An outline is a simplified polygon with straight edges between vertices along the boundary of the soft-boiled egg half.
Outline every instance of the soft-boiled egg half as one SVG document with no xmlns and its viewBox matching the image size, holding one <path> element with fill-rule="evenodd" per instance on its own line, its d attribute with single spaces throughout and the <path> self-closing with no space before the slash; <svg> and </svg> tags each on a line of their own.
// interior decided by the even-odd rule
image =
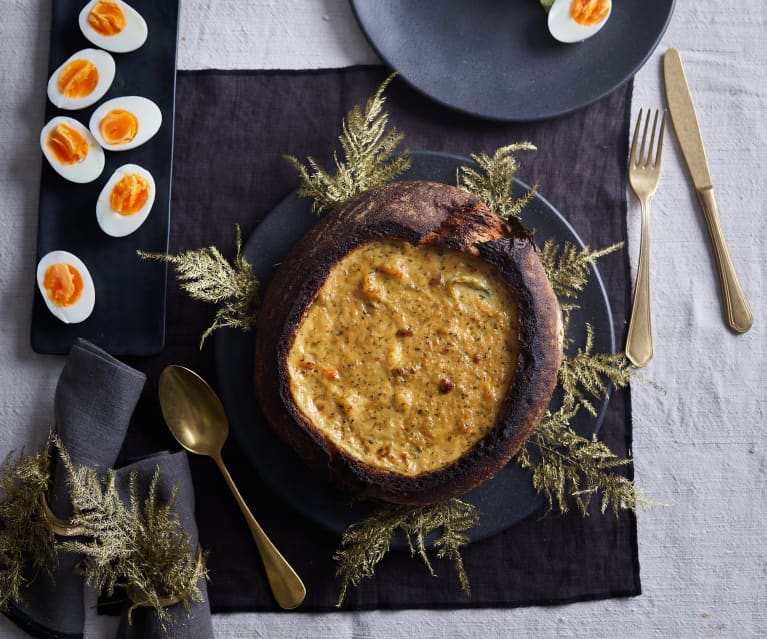
<svg viewBox="0 0 767 639">
<path fill-rule="evenodd" d="M 137 230 L 148 216 L 155 200 L 155 183 L 153 177 L 146 169 L 134 164 L 126 164 L 117 169 L 107 182 L 98 198 L 96 208 L 97 221 L 102 230 L 107 234 L 114 237 L 123 237 Z"/>
<path fill-rule="evenodd" d="M 548 13 L 548 27 L 553 37 L 561 42 L 570 43 L 582 41 L 596 34 L 605 24 L 610 16 L 612 5 L 612 0 L 555 0 Z"/>
<path fill-rule="evenodd" d="M 100 105 L 94 112 L 89 121 L 89 128 L 95 138 L 103 148 L 112 151 L 119 151 L 132 149 L 144 143 L 156 134 L 162 123 L 162 115 L 158 106 L 149 99 L 138 96 L 125 96 L 109 100 Z"/>
<path fill-rule="evenodd" d="M 92 312 L 95 304 L 95 290 L 92 278 L 85 264 L 76 256 L 66 251 L 57 250 L 47 254 L 39 261 L 37 269 L 37 283 L 46 305 L 53 315 L 65 323 L 79 323 L 88 318 Z"/>
<path fill-rule="evenodd" d="M 90 0 L 79 14 L 79 24 L 82 32 L 87 39 L 95 45 L 112 52 L 121 53 L 132 51 L 141 47 L 147 39 L 148 30 L 146 22 L 136 10 L 121 0 Z"/>
<path fill-rule="evenodd" d="M 53 117 L 43 128 L 40 137 L 40 143 L 43 154 L 56 172 L 66 179 L 76 183 L 86 183 L 94 181 L 102 173 L 105 163 L 105 155 L 103 150 L 89 130 L 77 120 L 64 116 Z"/>
<path fill-rule="evenodd" d="M 74 54 L 55 70 L 48 82 L 47 93 L 49 99 L 54 106 L 67 110 L 81 109 L 90 106 L 102 98 L 110 87 L 114 79 L 116 67 L 114 60 L 110 54 L 99 49 L 84 49 Z"/>
</svg>

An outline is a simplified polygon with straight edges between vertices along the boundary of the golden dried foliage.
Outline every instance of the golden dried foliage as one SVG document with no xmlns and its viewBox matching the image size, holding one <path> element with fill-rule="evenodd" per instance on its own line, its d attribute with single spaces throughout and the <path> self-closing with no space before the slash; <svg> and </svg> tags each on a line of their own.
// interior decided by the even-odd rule
<svg viewBox="0 0 767 639">
<path fill-rule="evenodd" d="M 511 217 L 518 217 L 521 211 L 537 193 L 537 184 L 518 199 L 513 195 L 513 179 L 520 166 L 514 153 L 521 150 L 536 150 L 535 146 L 527 141 L 498 148 L 492 157 L 485 153 L 472 154 L 471 158 L 479 165 L 479 170 L 464 166 L 459 167 L 456 178 L 457 186 L 462 189 L 477 196 L 492 210 L 505 220 Z"/>
<path fill-rule="evenodd" d="M 622 509 L 635 511 L 639 508 L 658 504 L 644 497 L 630 478 L 615 471 L 620 467 L 626 467 L 632 463 L 631 459 L 618 457 L 602 442 L 594 436 L 587 438 L 577 433 L 568 425 L 580 408 L 574 398 L 567 397 L 561 408 L 553 413 L 548 413 L 540 425 L 516 456 L 515 461 L 523 467 L 532 471 L 532 481 L 534 488 L 546 498 L 550 510 L 556 506 L 561 513 L 568 513 L 571 498 L 583 516 L 587 516 L 591 499 L 598 496 L 602 515 L 609 509 L 616 517 Z"/>
<path fill-rule="evenodd" d="M 229 327 L 249 331 L 256 325 L 260 283 L 253 273 L 252 266 L 242 254 L 242 243 L 240 226 L 236 226 L 236 248 L 234 258 L 231 265 L 215 246 L 190 250 L 174 255 L 137 251 L 140 257 L 168 262 L 174 266 L 179 284 L 193 299 L 214 304 L 220 304 L 214 317 L 213 324 L 201 335 L 200 350 L 208 337 L 218 328 Z"/>
<path fill-rule="evenodd" d="M 193 601 L 204 601 L 198 580 L 207 576 L 203 554 L 191 546 L 191 540 L 174 509 L 178 489 L 174 489 L 169 500 L 163 504 L 158 497 L 160 470 L 156 468 L 143 501 L 139 493 L 136 472 L 130 474 L 128 505 L 125 504 L 116 487 L 114 472 L 110 470 L 102 480 L 92 467 L 74 465 L 58 443 L 60 457 L 67 472 L 67 482 L 73 507 L 72 524 L 90 532 L 86 539 L 73 538 L 60 542 L 61 549 L 83 555 L 78 569 L 89 586 L 110 597 L 117 587 L 132 587 L 142 594 L 163 625 L 170 621 L 170 616 L 161 603 L 161 597 L 177 596 L 188 611 Z M 129 616 L 137 606 L 133 604 L 129 610 Z"/>
<path fill-rule="evenodd" d="M 171 617 L 160 601 L 165 597 L 175 597 L 188 611 L 192 602 L 204 600 L 199 583 L 207 574 L 204 554 L 191 547 L 191 540 L 174 509 L 176 489 L 167 502 L 161 504 L 158 491 L 160 471 L 156 469 L 144 498 L 139 493 L 136 473 L 130 475 L 127 506 L 116 488 L 114 471 L 109 470 L 102 479 L 94 468 L 73 464 L 58 437 L 52 434 L 44 451 L 30 456 L 22 456 L 13 465 L 5 467 L 2 479 L 3 494 L 0 505 L 0 601 L 4 606 L 10 600 L 21 601 L 23 588 L 27 582 L 23 569 L 27 559 L 33 560 L 35 571 L 51 571 L 59 551 L 79 553 L 82 558 L 76 569 L 98 593 L 110 595 L 118 588 L 130 586 L 140 593 L 157 615 L 161 626 L 166 632 L 172 630 L 169 624 Z M 66 476 L 73 513 L 69 523 L 83 532 L 80 536 L 58 539 L 44 515 L 38 498 L 50 489 L 50 468 L 54 450 L 60 460 Z M 136 606 L 129 608 L 129 618 Z"/>
<path fill-rule="evenodd" d="M 558 373 L 558 382 L 566 397 L 570 397 L 595 417 L 597 413 L 595 406 L 589 398 L 602 399 L 608 394 L 608 382 L 619 388 L 627 387 L 634 375 L 634 369 L 623 353 L 610 354 L 600 353 L 593 353 L 594 330 L 592 325 L 586 323 L 586 343 L 573 355 L 564 357 Z"/>
<path fill-rule="evenodd" d="M 32 575 L 51 572 L 51 567 L 55 564 L 54 535 L 43 514 L 39 498 L 40 493 L 49 487 L 51 461 L 50 446 L 32 455 L 23 455 L 14 460 L 9 456 L 4 462 L 0 479 L 0 610 L 6 610 L 9 601 L 23 602 L 22 591 L 31 579 L 27 569 L 31 567 Z"/>
<path fill-rule="evenodd" d="M 350 586 L 355 587 L 365 578 L 373 576 L 377 565 L 389 551 L 392 538 L 399 529 L 405 534 L 412 556 L 419 555 L 432 576 L 436 576 L 427 552 L 426 537 L 431 534 L 436 535 L 433 543 L 437 557 L 449 559 L 454 562 L 461 586 L 466 593 L 470 595 L 470 585 L 459 550 L 470 541 L 466 531 L 478 523 L 479 515 L 474 506 L 458 499 L 451 499 L 423 506 L 380 503 L 370 515 L 362 521 L 351 525 L 342 536 L 341 545 L 334 555 L 337 565 L 336 573 L 342 580 L 337 606 L 341 607 Z"/>
<path fill-rule="evenodd" d="M 335 172 L 327 171 L 312 157 L 307 158 L 307 167 L 296 156 L 286 155 L 285 159 L 298 171 L 300 181 L 299 196 L 312 199 L 312 213 L 318 215 L 333 208 L 357 194 L 388 183 L 408 169 L 412 162 L 407 149 L 396 153 L 404 137 L 396 128 L 388 128 L 389 114 L 383 110 L 385 100 L 383 93 L 396 74 L 392 74 L 380 86 L 374 95 L 367 100 L 364 111 L 356 104 L 342 122 L 342 133 L 339 138 L 343 152 L 343 161 L 334 153 Z"/>
<path fill-rule="evenodd" d="M 545 271 L 555 293 L 559 297 L 574 298 L 583 290 L 592 274 L 592 266 L 599 258 L 614 252 L 623 247 L 623 243 L 617 243 L 603 249 L 593 250 L 587 247 L 581 248 L 566 240 L 561 247 L 551 239 L 547 239 L 541 252 L 541 260 Z"/>
</svg>

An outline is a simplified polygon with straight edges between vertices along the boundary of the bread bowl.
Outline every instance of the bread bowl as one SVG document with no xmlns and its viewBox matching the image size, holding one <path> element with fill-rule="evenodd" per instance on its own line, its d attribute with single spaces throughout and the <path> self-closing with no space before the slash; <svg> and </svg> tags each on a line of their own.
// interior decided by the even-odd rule
<svg viewBox="0 0 767 639">
<path fill-rule="evenodd" d="M 257 324 L 254 381 L 257 399 L 272 428 L 305 462 L 351 493 L 398 503 L 423 504 L 460 495 L 490 478 L 509 461 L 541 420 L 554 389 L 562 351 L 561 311 L 541 264 L 532 235 L 515 220 L 504 222 L 475 196 L 442 183 L 413 181 L 393 183 L 359 194 L 319 221 L 293 248 L 278 269 L 265 294 Z"/>
</svg>

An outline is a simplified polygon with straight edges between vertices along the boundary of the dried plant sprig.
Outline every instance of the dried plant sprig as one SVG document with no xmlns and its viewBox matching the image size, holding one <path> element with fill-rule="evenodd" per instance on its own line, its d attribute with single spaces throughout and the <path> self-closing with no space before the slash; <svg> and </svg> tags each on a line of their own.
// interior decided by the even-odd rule
<svg viewBox="0 0 767 639">
<path fill-rule="evenodd" d="M 131 474 L 129 488 L 130 493 L 129 506 L 125 506 L 115 486 L 113 472 L 102 481 L 91 468 L 75 468 L 70 465 L 70 488 L 75 509 L 71 522 L 91 531 L 92 539 L 84 541 L 72 540 L 62 542 L 61 549 L 81 554 L 83 558 L 78 568 L 88 584 L 99 592 L 111 595 L 116 587 L 132 587 L 138 590 L 156 613 L 161 624 L 166 626 L 171 618 L 160 599 L 171 594 L 179 599 L 188 612 L 192 601 L 203 601 L 199 580 L 207 575 L 203 556 L 192 548 L 189 535 L 185 532 L 174 509 L 175 495 L 166 503 L 159 503 L 158 496 L 159 468 L 155 473 L 150 483 L 147 496 L 142 503 L 138 494 L 136 474 Z M 128 617 L 138 605 L 134 603 L 129 609 Z"/>
<path fill-rule="evenodd" d="M 451 499 L 432 504 L 421 506 L 382 503 L 364 520 L 349 526 L 342 536 L 341 545 L 334 554 L 337 565 L 336 575 L 342 580 L 337 606 L 341 607 L 350 586 L 355 587 L 365 578 L 373 576 L 376 567 L 389 550 L 391 541 L 397 530 L 401 530 L 405 535 L 413 557 L 418 553 L 431 575 L 435 574 L 427 553 L 426 536 L 432 533 L 438 533 L 434 543 L 437 557 L 451 559 L 455 564 L 461 586 L 466 593 L 470 595 L 470 585 L 459 550 L 470 541 L 465 531 L 478 524 L 479 515 L 474 506 L 458 499 Z"/>
<path fill-rule="evenodd" d="M 33 455 L 22 456 L 12 464 L 6 461 L 0 483 L 0 609 L 4 609 L 10 601 L 21 602 L 23 588 L 40 572 L 51 573 L 60 551 L 82 554 L 82 559 L 76 568 L 88 585 L 109 596 L 118 587 L 134 587 L 157 614 L 161 627 L 169 632 L 170 615 L 161 603 L 164 597 L 177 598 L 188 611 L 192 602 L 204 600 L 199 581 L 207 576 L 205 555 L 191 547 L 191 541 L 174 509 L 176 490 L 167 502 L 161 503 L 159 495 L 160 470 L 156 470 L 149 484 L 146 496 L 142 501 L 135 472 L 130 476 L 128 505 L 124 503 L 116 488 L 114 471 L 109 470 L 102 479 L 93 468 L 74 464 L 57 436 L 52 434 L 43 450 Z M 50 472 L 55 451 L 66 474 L 73 514 L 69 522 L 84 533 L 80 536 L 61 539 L 54 534 L 51 524 L 46 518 L 39 497 L 49 491 L 51 479 Z M 28 571 L 30 562 L 33 569 L 30 577 Z M 129 618 L 136 606 L 129 608 Z"/>
<path fill-rule="evenodd" d="M 67 474 L 67 484 L 73 509 L 71 524 L 89 531 L 88 537 L 66 539 L 57 545 L 62 550 L 83 555 L 77 569 L 90 587 L 110 596 L 117 587 L 135 587 L 154 610 L 162 627 L 167 631 L 171 617 L 160 601 L 165 596 L 177 597 L 188 612 L 193 601 L 204 601 L 198 582 L 207 576 L 204 557 L 191 546 L 191 540 L 175 510 L 176 487 L 165 504 L 159 498 L 160 469 L 156 468 L 144 499 L 139 495 L 138 478 L 135 472 L 130 474 L 128 504 L 125 504 L 116 487 L 114 471 L 109 470 L 102 479 L 93 468 L 74 464 L 59 440 L 54 438 L 54 444 Z M 129 609 L 129 617 L 137 606 L 135 602 Z"/>
<path fill-rule="evenodd" d="M 471 588 L 469 578 L 464 565 L 460 549 L 470 542 L 470 537 L 464 532 L 479 524 L 479 515 L 474 506 L 457 498 L 444 502 L 445 513 L 442 531 L 434 541 L 434 546 L 437 551 L 437 557 L 452 560 L 455 566 L 460 585 L 467 596 L 471 596 Z"/>
<path fill-rule="evenodd" d="M 167 262 L 175 266 L 176 276 L 182 289 L 186 291 L 192 299 L 221 305 L 217 310 L 212 325 L 205 330 L 201 337 L 200 350 L 206 339 L 216 330 L 223 327 L 230 327 L 249 331 L 255 326 L 257 318 L 257 308 L 259 300 L 259 282 L 253 273 L 252 266 L 242 254 L 242 242 L 240 226 L 236 225 L 236 250 L 231 265 L 215 246 L 190 250 L 174 255 L 138 251 L 139 256 L 146 259 L 153 259 Z"/>
<path fill-rule="evenodd" d="M 560 302 L 560 308 L 562 313 L 563 335 L 563 351 L 566 352 L 572 347 L 574 340 L 570 333 L 570 329 L 572 321 L 572 313 L 580 309 L 580 306 L 576 304 L 566 304 Z"/>
<path fill-rule="evenodd" d="M 592 272 L 592 266 L 598 258 L 605 256 L 622 248 L 623 242 L 617 243 L 602 249 L 592 250 L 588 247 L 581 248 L 566 240 L 562 246 L 555 243 L 553 239 L 549 239 L 544 243 L 541 253 L 541 261 L 548 278 L 556 295 L 560 297 L 575 297 L 587 284 Z"/>
<path fill-rule="evenodd" d="M 491 158 L 487 153 L 471 154 L 471 158 L 479 165 L 480 171 L 462 165 L 457 171 L 456 182 L 458 187 L 477 196 L 492 210 L 505 220 L 511 217 L 518 217 L 521 211 L 537 193 L 537 185 L 533 186 L 529 191 L 519 198 L 513 196 L 513 179 L 520 166 L 514 152 L 522 150 L 536 150 L 535 146 L 527 141 L 498 148 Z"/>
<path fill-rule="evenodd" d="M 43 514 L 39 498 L 41 492 L 49 487 L 51 461 L 50 446 L 44 448 L 33 455 L 21 455 L 14 459 L 9 455 L 3 463 L 0 480 L 0 610 L 6 610 L 10 601 L 23 602 L 22 590 L 39 573 L 50 573 L 56 561 L 54 546 L 55 537 Z M 32 577 L 27 572 L 31 565 Z"/>
<path fill-rule="evenodd" d="M 616 517 L 621 510 L 628 509 L 634 511 L 639 507 L 655 504 L 643 496 L 630 478 L 615 472 L 615 468 L 632 464 L 631 459 L 618 457 L 602 442 L 594 436 L 590 439 L 579 435 L 568 426 L 580 407 L 571 398 L 555 413 L 548 413 L 542 423 L 516 456 L 516 461 L 524 468 L 532 470 L 532 481 L 534 488 L 546 498 L 550 510 L 556 506 L 562 514 L 569 512 L 569 500 L 573 498 L 582 515 L 587 517 L 590 500 L 597 495 L 600 499 L 600 510 L 603 515 L 609 508 Z"/>
<path fill-rule="evenodd" d="M 597 399 L 607 396 L 609 382 L 620 388 L 627 387 L 634 375 L 635 370 L 623 353 L 610 354 L 593 353 L 594 337 L 593 325 L 586 323 L 586 343 L 572 356 L 565 356 L 558 372 L 558 382 L 566 397 L 570 397 L 595 417 L 598 412 L 588 396 Z"/>
<path fill-rule="evenodd" d="M 368 99 L 363 112 L 358 104 L 353 107 L 342 122 L 342 133 L 339 138 L 344 156 L 343 162 L 334 152 L 335 173 L 326 170 L 312 157 L 307 158 L 307 167 L 296 156 L 286 155 L 285 159 L 298 171 L 300 181 L 299 196 L 312 199 L 311 213 L 318 215 L 331 209 L 355 195 L 391 181 L 410 167 L 411 161 L 408 149 L 395 154 L 405 136 L 395 128 L 388 128 L 389 114 L 383 110 L 385 100 L 383 92 L 396 74 L 392 74 L 380 86 L 373 96 Z"/>
</svg>

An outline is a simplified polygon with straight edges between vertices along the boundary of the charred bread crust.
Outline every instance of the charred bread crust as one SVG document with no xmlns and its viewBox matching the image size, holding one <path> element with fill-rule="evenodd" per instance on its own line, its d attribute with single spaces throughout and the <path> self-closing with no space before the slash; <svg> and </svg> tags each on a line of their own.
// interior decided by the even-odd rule
<svg viewBox="0 0 767 639">
<path fill-rule="evenodd" d="M 508 462 L 540 422 L 550 402 L 562 354 L 561 310 L 539 259 L 531 234 L 515 220 L 505 223 L 475 196 L 445 184 L 415 181 L 394 183 L 360 194 L 320 220 L 292 249 L 270 283 L 262 304 L 257 328 L 254 379 L 257 400 L 274 431 L 310 466 L 321 471 L 342 488 L 361 495 L 398 503 L 429 503 L 463 494 L 496 474 Z M 495 266 L 506 278 L 519 303 L 519 354 L 516 371 L 495 425 L 482 440 L 449 466 L 413 477 L 373 468 L 345 454 L 304 418 L 290 395 L 287 359 L 297 328 L 335 264 L 345 255 L 369 241 L 390 238 L 406 240 L 414 244 L 442 246 L 476 255 Z"/>
</svg>

